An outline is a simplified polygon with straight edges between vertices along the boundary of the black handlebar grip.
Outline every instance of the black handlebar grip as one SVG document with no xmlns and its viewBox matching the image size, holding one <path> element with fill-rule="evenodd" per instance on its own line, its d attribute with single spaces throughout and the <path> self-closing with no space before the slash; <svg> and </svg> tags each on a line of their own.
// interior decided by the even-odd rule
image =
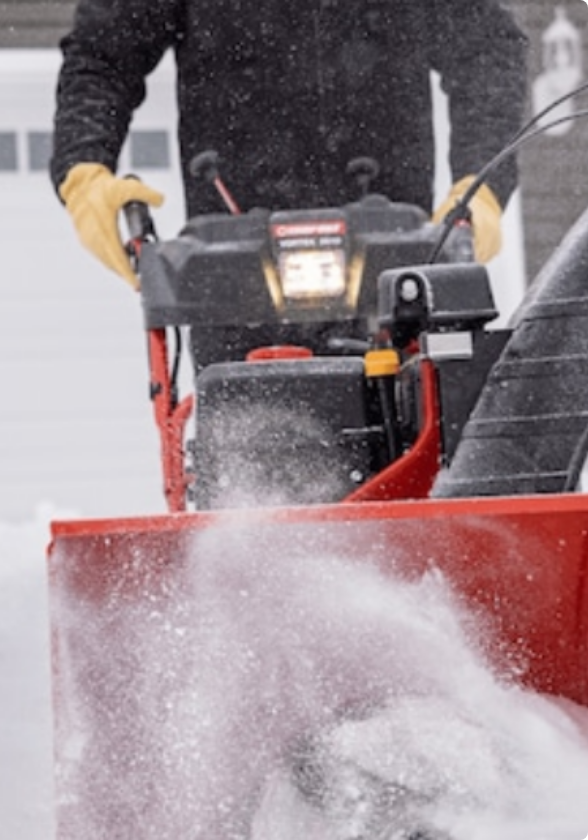
<svg viewBox="0 0 588 840">
<path fill-rule="evenodd" d="M 122 209 L 124 214 L 129 235 L 130 240 L 144 240 L 155 236 L 154 224 L 147 204 L 140 201 L 131 201 L 124 205 Z M 124 176 L 129 179 L 140 180 L 135 175 Z"/>
<path fill-rule="evenodd" d="M 134 240 L 136 239 L 143 240 L 148 238 L 153 232 L 153 224 L 147 204 L 137 201 L 132 201 L 123 206 L 123 210 L 130 239 Z"/>
<path fill-rule="evenodd" d="M 207 150 L 197 155 L 190 161 L 189 168 L 190 174 L 194 177 L 202 178 L 207 181 L 212 182 L 218 177 L 219 173 L 218 165 L 219 157 L 218 153 L 214 150 Z"/>
</svg>

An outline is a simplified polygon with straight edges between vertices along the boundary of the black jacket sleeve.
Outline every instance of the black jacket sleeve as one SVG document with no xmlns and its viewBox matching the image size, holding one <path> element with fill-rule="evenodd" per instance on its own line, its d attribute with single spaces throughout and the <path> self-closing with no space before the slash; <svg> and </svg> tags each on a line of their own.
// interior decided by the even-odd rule
<svg viewBox="0 0 588 840">
<path fill-rule="evenodd" d="M 441 74 L 443 90 L 448 94 L 451 126 L 450 164 L 454 181 L 477 172 L 512 139 L 521 126 L 526 98 L 527 80 L 526 58 L 527 40 L 510 14 L 495 0 L 427 0 L 430 54 L 431 65 Z M 518 180 L 516 161 L 513 155 L 489 174 L 487 182 L 504 207 Z"/>
<path fill-rule="evenodd" d="M 177 0 L 79 0 L 72 30 L 61 42 L 63 60 L 57 84 L 53 150 L 50 166 L 51 179 L 57 190 L 71 166 L 80 162 L 99 162 L 115 171 L 121 147 L 126 135 L 133 112 L 145 98 L 145 79 L 158 63 L 165 51 L 181 37 L 181 3 Z"/>
</svg>

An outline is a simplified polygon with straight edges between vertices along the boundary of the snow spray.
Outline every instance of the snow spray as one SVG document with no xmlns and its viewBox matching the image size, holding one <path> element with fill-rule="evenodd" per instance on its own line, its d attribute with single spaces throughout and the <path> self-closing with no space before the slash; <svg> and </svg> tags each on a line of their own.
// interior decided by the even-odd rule
<svg viewBox="0 0 588 840">
<path fill-rule="evenodd" d="M 412 582 L 385 576 L 369 561 L 369 546 L 360 566 L 339 553 L 313 550 L 317 527 L 295 522 L 286 530 L 246 514 L 196 535 L 186 558 L 155 586 L 149 578 L 133 597 L 114 581 L 108 603 L 98 606 L 70 599 L 57 603 L 60 659 L 58 682 L 61 708 L 57 784 L 60 840 L 107 840 L 133 838 L 169 840 L 352 840 L 361 836 L 353 827 L 355 818 L 327 789 L 340 768 L 349 768 L 388 792 L 378 819 L 378 838 L 405 838 L 422 826 L 457 840 L 579 839 L 588 831 L 588 749 L 580 731 L 587 728 L 582 709 L 567 709 L 519 687 L 511 674 L 495 674 L 485 660 L 478 624 L 435 570 Z M 319 759 L 322 793 L 306 789 L 317 762 L 299 762 L 310 743 Z M 144 562 L 140 554 L 121 559 L 121 567 Z"/>
</svg>

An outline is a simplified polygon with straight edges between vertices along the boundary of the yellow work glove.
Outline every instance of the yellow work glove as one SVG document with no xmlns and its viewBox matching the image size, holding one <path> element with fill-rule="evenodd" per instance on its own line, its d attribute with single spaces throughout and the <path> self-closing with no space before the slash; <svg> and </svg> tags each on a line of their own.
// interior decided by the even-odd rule
<svg viewBox="0 0 588 840">
<path fill-rule="evenodd" d="M 135 290 L 140 286 L 122 243 L 118 225 L 118 213 L 127 202 L 138 201 L 153 206 L 161 206 L 164 196 L 136 179 L 117 178 L 105 165 L 94 163 L 81 163 L 72 167 L 60 187 L 59 192 L 72 219 L 79 238 L 84 246 L 94 254 L 104 265 L 124 278 Z"/>
<path fill-rule="evenodd" d="M 477 262 L 485 263 L 492 259 L 500 250 L 502 243 L 501 229 L 500 225 L 502 209 L 494 193 L 486 184 L 482 184 L 469 202 L 475 255 Z M 465 193 L 474 180 L 475 176 L 468 176 L 454 184 L 447 198 L 435 211 L 432 218 L 433 222 L 437 224 L 441 223 L 446 215 L 452 210 L 457 202 Z"/>
</svg>

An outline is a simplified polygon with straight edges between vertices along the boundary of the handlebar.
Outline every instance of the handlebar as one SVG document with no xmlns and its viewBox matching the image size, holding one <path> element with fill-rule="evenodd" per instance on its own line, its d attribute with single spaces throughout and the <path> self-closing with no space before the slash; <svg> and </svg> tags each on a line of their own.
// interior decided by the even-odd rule
<svg viewBox="0 0 588 840">
<path fill-rule="evenodd" d="M 147 204 L 139 201 L 131 201 L 124 205 L 122 209 L 124 214 L 128 230 L 129 236 L 132 241 L 144 241 L 157 238 L 153 221 Z M 124 178 L 136 180 L 140 180 L 135 174 L 128 174 Z"/>
<path fill-rule="evenodd" d="M 122 211 L 126 222 L 129 238 L 125 245 L 125 249 L 131 260 L 135 273 L 137 270 L 137 266 L 142 244 L 147 241 L 153 241 L 158 238 L 156 232 L 154 222 L 147 204 L 140 201 L 131 201 L 123 206 Z M 140 180 L 137 176 L 130 174 L 124 177 L 131 179 Z"/>
</svg>

